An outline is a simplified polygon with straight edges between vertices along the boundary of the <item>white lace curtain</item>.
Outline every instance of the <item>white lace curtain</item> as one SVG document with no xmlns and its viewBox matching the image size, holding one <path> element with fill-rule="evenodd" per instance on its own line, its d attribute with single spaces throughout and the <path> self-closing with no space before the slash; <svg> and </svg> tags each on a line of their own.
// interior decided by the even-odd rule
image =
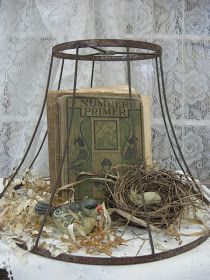
<svg viewBox="0 0 210 280">
<path fill-rule="evenodd" d="M 210 32 L 210 1 L 206 0 L 81 0 L 0 0 L 0 145 L 0 176 L 6 176 L 18 165 L 30 139 L 43 101 L 52 46 L 58 43 L 80 39 L 97 38 L 126 38 L 138 40 L 145 40 L 159 44 L 163 47 L 163 62 L 167 95 L 170 111 L 183 152 L 193 174 L 204 180 L 208 179 L 210 175 Z M 155 80 L 154 66 L 152 62 L 133 62 L 132 67 L 132 86 L 143 94 L 151 95 L 153 103 L 153 150 L 154 158 L 162 162 L 162 166 L 174 169 L 178 167 L 169 145 L 161 116 Z M 96 65 L 95 86 L 121 84 L 126 82 L 125 67 L 119 63 L 110 68 L 108 63 Z M 24 165 L 26 167 L 35 154 L 45 132 L 46 128 L 46 117 L 42 122 L 30 153 Z M 48 170 L 47 142 L 35 165 L 35 169 L 38 173 L 47 174 Z M 90 74 L 90 67 L 88 63 L 80 64 L 78 86 L 89 86 Z M 66 67 L 62 87 L 67 88 L 72 88 L 73 68 L 70 62 Z M 57 72 L 59 64 L 55 62 L 51 86 L 55 88 L 57 81 Z"/>
</svg>

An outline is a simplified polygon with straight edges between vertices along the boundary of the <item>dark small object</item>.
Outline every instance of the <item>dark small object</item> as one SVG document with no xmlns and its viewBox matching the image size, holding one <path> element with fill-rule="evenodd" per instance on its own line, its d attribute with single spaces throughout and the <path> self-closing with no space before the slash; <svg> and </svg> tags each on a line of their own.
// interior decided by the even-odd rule
<svg viewBox="0 0 210 280">
<path fill-rule="evenodd" d="M 9 280 L 9 278 L 8 273 L 6 269 L 0 269 L 0 280 Z"/>
<path fill-rule="evenodd" d="M 79 174 L 83 169 L 83 165 L 88 158 L 89 156 L 89 154 L 87 146 L 85 142 L 82 138 L 83 137 L 79 137 L 74 141 L 74 145 L 76 145 L 78 150 L 76 158 L 70 162 L 70 166 L 69 167 L 75 172 Z"/>
<path fill-rule="evenodd" d="M 108 166 L 110 169 L 112 165 L 112 162 L 108 159 L 103 159 L 103 161 L 101 161 L 101 165 L 104 169 L 105 166 Z"/>
<path fill-rule="evenodd" d="M 69 203 L 70 204 L 67 204 L 70 210 L 76 211 L 77 212 L 82 210 L 83 208 L 92 209 L 96 208 L 97 204 L 99 204 L 95 201 L 97 200 L 91 199 L 85 199 L 87 200 L 83 200 Z"/>
<path fill-rule="evenodd" d="M 111 160 L 107 159 L 103 159 L 103 161 L 101 161 L 101 165 L 103 169 L 103 171 L 105 174 L 108 173 L 111 168 L 112 164 Z"/>
<path fill-rule="evenodd" d="M 14 189 L 14 190 L 18 190 L 22 188 L 23 187 L 23 183 L 20 184 L 15 186 Z"/>
<path fill-rule="evenodd" d="M 129 144 L 135 144 L 135 142 L 139 139 L 137 137 L 133 136 L 131 136 L 128 140 Z"/>
<path fill-rule="evenodd" d="M 47 208 L 49 204 L 48 204 L 44 202 L 39 201 L 35 206 L 35 213 L 39 215 L 44 215 L 46 213 L 47 209 Z M 48 214 L 52 215 L 52 213 L 55 209 L 56 208 L 52 206 L 50 210 L 50 213 Z"/>
<path fill-rule="evenodd" d="M 55 207 L 52 206 L 49 213 L 51 216 L 53 212 L 58 208 L 62 206 L 62 207 L 66 207 L 71 210 L 75 212 L 78 212 L 85 208 L 88 209 L 92 209 L 96 208 L 96 207 L 98 203 L 93 199 L 87 199 L 85 200 L 73 202 L 59 206 Z M 36 214 L 40 215 L 44 215 L 46 212 L 47 208 L 49 204 L 40 201 L 39 203 L 38 201 L 35 207 L 35 210 Z"/>
</svg>

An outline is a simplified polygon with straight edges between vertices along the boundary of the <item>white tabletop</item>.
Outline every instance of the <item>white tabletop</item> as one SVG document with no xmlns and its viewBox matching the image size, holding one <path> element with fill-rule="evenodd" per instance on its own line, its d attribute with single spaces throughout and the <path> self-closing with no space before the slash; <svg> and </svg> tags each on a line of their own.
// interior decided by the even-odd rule
<svg viewBox="0 0 210 280">
<path fill-rule="evenodd" d="M 40 280 L 44 279 L 57 280 L 103 280 L 107 279 L 108 280 L 129 280 L 127 279 L 138 280 L 144 279 L 151 280 L 170 280 L 206 280 L 210 279 L 210 238 L 207 241 L 190 251 L 180 255 L 171 258 L 156 262 L 136 265 L 112 266 L 107 266 L 85 265 L 68 263 L 45 258 L 27 252 L 24 257 L 15 255 L 8 246 L 1 242 L 0 243 L 0 266 L 11 270 L 13 274 L 14 280 Z"/>
</svg>

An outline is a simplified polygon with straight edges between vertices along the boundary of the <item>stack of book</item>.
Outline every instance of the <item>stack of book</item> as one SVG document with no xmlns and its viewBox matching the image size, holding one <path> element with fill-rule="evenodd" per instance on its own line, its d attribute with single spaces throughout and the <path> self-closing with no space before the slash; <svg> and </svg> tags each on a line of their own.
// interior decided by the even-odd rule
<svg viewBox="0 0 210 280">
<path fill-rule="evenodd" d="M 48 134 L 49 156 L 50 173 L 51 185 L 55 184 L 63 157 L 69 129 L 70 123 L 72 123 L 67 149 L 67 153 L 65 159 L 59 184 L 61 186 L 81 179 L 81 172 L 100 174 L 107 173 L 109 169 L 115 166 L 124 164 L 128 165 L 135 164 L 137 160 L 145 163 L 148 165 L 152 165 L 151 139 L 150 98 L 147 96 L 141 96 L 132 89 L 132 101 L 129 100 L 128 87 L 124 86 L 116 86 L 114 87 L 98 88 L 80 89 L 76 91 L 74 108 L 72 111 L 73 102 L 72 90 L 66 91 L 50 91 L 48 94 L 47 104 L 48 124 Z M 87 198 L 94 198 L 100 200 L 104 200 L 104 185 L 96 181 L 87 180 L 75 188 L 75 200 Z"/>
</svg>

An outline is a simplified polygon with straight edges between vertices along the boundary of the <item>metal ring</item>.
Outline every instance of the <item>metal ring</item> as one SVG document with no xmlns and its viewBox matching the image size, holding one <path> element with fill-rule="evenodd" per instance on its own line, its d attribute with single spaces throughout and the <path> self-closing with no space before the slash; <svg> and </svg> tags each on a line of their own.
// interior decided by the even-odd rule
<svg viewBox="0 0 210 280">
<path fill-rule="evenodd" d="M 136 50 L 136 52 L 130 52 L 130 60 L 134 61 L 137 60 L 144 60 L 153 59 L 161 56 L 162 52 L 162 48 L 158 45 L 151 43 L 139 41 L 129 40 L 105 39 L 94 39 L 92 40 L 81 40 L 63 43 L 54 46 L 52 50 L 53 56 L 57 58 L 67 59 L 72 60 L 76 60 L 76 54 L 71 53 L 67 53 L 68 50 L 73 50 L 77 48 L 91 48 L 97 51 L 96 53 L 81 55 L 78 56 L 78 60 L 91 61 L 126 61 L 127 59 L 126 52 L 120 52 L 114 49 L 108 50 L 101 49 L 102 47 L 127 48 L 132 48 Z"/>
<path fill-rule="evenodd" d="M 146 255 L 140 256 L 118 257 L 92 257 L 80 256 L 68 254 L 61 254 L 57 257 L 53 257 L 48 250 L 40 248 L 35 248 L 29 251 L 32 253 L 45 257 L 56 260 L 68 262 L 73 263 L 85 264 L 96 265 L 125 265 L 138 264 L 152 262 L 165 259 L 176 256 L 191 250 L 204 242 L 208 239 L 209 235 L 205 235 L 187 244 L 171 250 L 164 252 Z M 21 248 L 27 251 L 27 246 L 18 242 L 17 245 Z"/>
</svg>

